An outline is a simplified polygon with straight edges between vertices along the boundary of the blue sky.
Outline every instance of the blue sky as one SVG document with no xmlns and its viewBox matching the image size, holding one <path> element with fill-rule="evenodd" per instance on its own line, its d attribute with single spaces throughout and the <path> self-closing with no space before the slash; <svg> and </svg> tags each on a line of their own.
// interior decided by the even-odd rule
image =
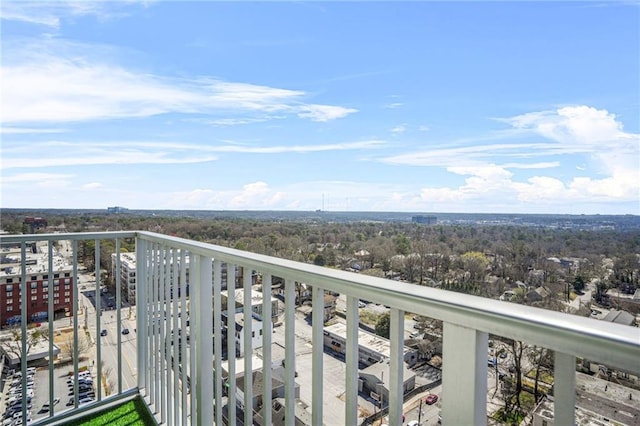
<svg viewBox="0 0 640 426">
<path fill-rule="evenodd" d="M 104 208 L 118 204 L 132 209 L 299 210 L 459 212 L 640 214 L 640 5 L 636 2 L 265 2 L 5 1 L 1 2 L 2 98 L 1 205 L 13 208 Z"/>
</svg>

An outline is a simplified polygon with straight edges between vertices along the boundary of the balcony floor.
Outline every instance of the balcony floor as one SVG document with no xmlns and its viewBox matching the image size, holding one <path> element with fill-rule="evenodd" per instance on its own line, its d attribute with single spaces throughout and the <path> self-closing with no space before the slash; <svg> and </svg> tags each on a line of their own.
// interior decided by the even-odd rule
<svg viewBox="0 0 640 426">
<path fill-rule="evenodd" d="M 150 414 L 148 408 L 140 396 L 114 407 L 105 408 L 104 410 L 89 414 L 83 418 L 66 423 L 68 426 L 82 426 L 123 425 L 132 426 L 136 425 L 143 426 L 157 424 L 156 420 Z"/>
</svg>

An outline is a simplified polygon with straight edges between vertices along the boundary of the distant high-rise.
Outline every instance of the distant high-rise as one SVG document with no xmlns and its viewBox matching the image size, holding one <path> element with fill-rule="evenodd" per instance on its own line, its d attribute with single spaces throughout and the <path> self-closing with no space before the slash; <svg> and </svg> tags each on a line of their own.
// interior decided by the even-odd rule
<svg viewBox="0 0 640 426">
<path fill-rule="evenodd" d="M 116 214 L 121 213 L 125 213 L 129 210 L 127 208 L 118 206 L 113 206 L 115 207 L 108 207 L 107 210 L 108 213 L 114 213 Z"/>
<path fill-rule="evenodd" d="M 437 223 L 437 218 L 436 216 L 426 215 L 415 215 L 417 216 L 412 216 L 412 222 L 421 224 L 434 225 Z"/>
</svg>

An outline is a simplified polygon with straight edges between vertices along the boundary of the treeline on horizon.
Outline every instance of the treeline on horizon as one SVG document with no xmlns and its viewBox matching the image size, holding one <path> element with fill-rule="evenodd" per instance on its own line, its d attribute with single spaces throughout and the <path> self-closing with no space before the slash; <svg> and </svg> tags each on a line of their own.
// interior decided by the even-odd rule
<svg viewBox="0 0 640 426">
<path fill-rule="evenodd" d="M 574 280 L 575 276 L 566 276 L 548 258 L 576 257 L 586 259 L 578 272 L 583 279 L 602 278 L 614 286 L 623 281 L 637 284 L 640 249 L 640 229 L 593 231 L 505 225 L 424 225 L 408 222 L 383 222 L 359 221 L 343 222 L 295 220 L 284 221 L 247 219 L 233 217 L 213 219 L 191 217 L 129 214 L 79 213 L 62 214 L 44 210 L 40 215 L 47 220 L 48 227 L 37 231 L 86 232 L 132 230 L 145 230 L 325 266 L 348 269 L 356 265 L 364 273 L 384 275 L 391 271 L 400 272 L 403 279 L 421 284 L 434 280 L 455 286 L 463 281 L 472 285 L 457 290 L 474 293 L 482 284 L 485 271 L 507 282 L 530 280 L 530 270 L 544 270 L 544 282 Z M 10 234 L 31 232 L 24 222 L 25 211 L 3 209 L 1 228 Z M 611 259 L 614 265 L 613 278 L 603 270 L 603 259 Z M 111 256 L 101 256 L 106 263 Z"/>
</svg>

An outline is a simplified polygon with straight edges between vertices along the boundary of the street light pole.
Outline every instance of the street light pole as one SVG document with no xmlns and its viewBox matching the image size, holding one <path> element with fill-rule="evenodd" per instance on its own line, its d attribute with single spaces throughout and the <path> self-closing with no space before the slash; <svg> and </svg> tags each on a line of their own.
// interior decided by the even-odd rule
<svg viewBox="0 0 640 426">
<path fill-rule="evenodd" d="M 418 425 L 422 424 L 421 423 L 422 407 L 423 402 L 422 398 L 420 398 L 420 402 L 418 416 Z"/>
</svg>

